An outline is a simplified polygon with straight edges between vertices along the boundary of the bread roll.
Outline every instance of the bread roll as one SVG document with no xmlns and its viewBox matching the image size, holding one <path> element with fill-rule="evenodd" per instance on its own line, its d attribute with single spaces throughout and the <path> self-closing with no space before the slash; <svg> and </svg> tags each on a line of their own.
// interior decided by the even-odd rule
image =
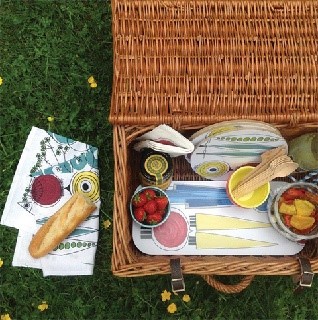
<svg viewBox="0 0 318 320">
<path fill-rule="evenodd" d="M 54 249 L 58 245 L 83 221 L 97 208 L 91 200 L 81 193 L 76 193 L 52 216 L 48 220 L 38 231 L 31 240 L 29 247 L 29 251 L 32 257 L 37 258 L 43 257 Z"/>
</svg>

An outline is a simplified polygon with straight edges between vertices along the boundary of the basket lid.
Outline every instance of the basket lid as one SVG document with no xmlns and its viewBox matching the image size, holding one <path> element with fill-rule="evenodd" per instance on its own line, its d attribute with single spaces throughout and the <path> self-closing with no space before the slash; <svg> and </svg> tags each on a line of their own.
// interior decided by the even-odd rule
<svg viewBox="0 0 318 320">
<path fill-rule="evenodd" d="M 241 118 L 253 119 L 276 123 L 309 123 L 318 121 L 318 25 L 318 1 L 211 1 L 185 0 L 181 1 L 163 0 L 112 0 L 113 18 L 113 31 L 114 69 L 111 107 L 109 119 L 111 123 L 136 125 L 165 123 L 194 125 Z"/>
</svg>

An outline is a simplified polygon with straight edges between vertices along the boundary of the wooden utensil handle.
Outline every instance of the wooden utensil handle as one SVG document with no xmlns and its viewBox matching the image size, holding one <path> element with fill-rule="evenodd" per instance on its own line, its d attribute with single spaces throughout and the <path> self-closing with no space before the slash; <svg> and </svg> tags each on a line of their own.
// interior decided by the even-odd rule
<svg viewBox="0 0 318 320">
<path fill-rule="evenodd" d="M 266 151 L 261 155 L 262 159 L 260 163 L 250 172 L 247 174 L 241 182 L 239 182 L 237 186 L 241 186 L 242 185 L 246 182 L 259 174 L 271 163 L 274 159 L 284 155 L 286 155 L 287 150 L 283 147 L 276 147 L 278 148 L 268 150 Z"/>
<path fill-rule="evenodd" d="M 232 191 L 232 195 L 237 199 L 242 197 L 255 190 L 266 183 L 270 181 L 271 181 L 272 177 L 271 170 L 272 169 L 268 168 L 267 169 L 262 172 L 261 172 L 256 176 L 245 182 L 241 185 L 240 185 Z"/>
</svg>

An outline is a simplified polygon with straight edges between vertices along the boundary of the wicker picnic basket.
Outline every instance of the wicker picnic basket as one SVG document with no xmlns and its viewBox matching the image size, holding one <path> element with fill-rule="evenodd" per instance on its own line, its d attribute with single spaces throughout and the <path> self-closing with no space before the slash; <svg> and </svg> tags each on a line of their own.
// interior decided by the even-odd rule
<svg viewBox="0 0 318 320">
<path fill-rule="evenodd" d="M 113 126 L 113 139 L 115 190 L 114 201 L 112 270 L 114 275 L 125 277 L 166 274 L 170 273 L 170 256 L 148 256 L 135 249 L 131 234 L 131 220 L 128 207 L 130 198 L 138 183 L 138 155 L 131 149 L 135 138 L 162 123 L 168 124 L 186 136 L 207 125 L 226 120 L 241 119 L 253 119 L 267 122 L 276 126 L 287 140 L 307 132 L 318 131 L 318 1 L 248 1 L 154 0 L 112 0 L 114 65 L 112 101 L 109 119 Z M 223 292 L 238 292 L 247 287 L 255 275 L 295 275 L 301 271 L 296 256 L 181 256 L 182 273 L 203 276 L 208 283 Z M 174 180 L 200 180 L 182 156 L 174 159 Z M 226 285 L 216 280 L 212 275 L 242 275 L 242 281 L 234 285 Z M 310 259 L 312 271 L 318 273 L 318 258 L 313 254 Z"/>
</svg>

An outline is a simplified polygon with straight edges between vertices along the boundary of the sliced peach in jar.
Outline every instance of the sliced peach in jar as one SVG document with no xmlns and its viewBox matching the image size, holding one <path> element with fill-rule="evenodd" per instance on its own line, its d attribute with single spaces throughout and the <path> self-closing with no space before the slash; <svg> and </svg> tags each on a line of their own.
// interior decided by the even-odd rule
<svg viewBox="0 0 318 320">
<path fill-rule="evenodd" d="M 295 198 L 294 203 L 296 209 L 297 215 L 306 216 L 311 216 L 313 212 L 315 209 L 315 205 L 309 201 L 301 199 L 296 199 Z"/>
<path fill-rule="evenodd" d="M 294 215 L 298 212 L 296 212 L 296 207 L 292 204 L 287 204 L 284 202 L 282 202 L 279 207 L 279 213 L 282 214 Z"/>
<path fill-rule="evenodd" d="M 290 222 L 291 226 L 299 230 L 302 230 L 310 228 L 314 225 L 315 221 L 316 220 L 312 217 L 297 215 L 293 215 L 291 218 Z"/>
</svg>

